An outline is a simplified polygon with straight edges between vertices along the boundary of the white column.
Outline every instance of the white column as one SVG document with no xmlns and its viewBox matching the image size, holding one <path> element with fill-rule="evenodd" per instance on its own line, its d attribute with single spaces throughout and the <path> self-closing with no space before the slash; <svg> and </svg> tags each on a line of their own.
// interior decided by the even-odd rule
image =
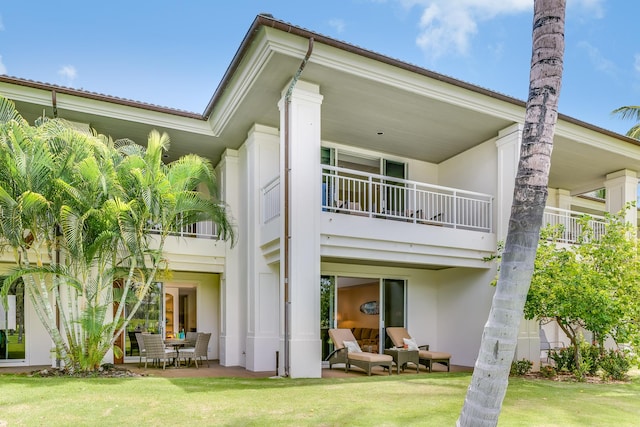
<svg viewBox="0 0 640 427">
<path fill-rule="evenodd" d="M 638 188 L 638 179 L 637 172 L 629 170 L 622 170 L 607 174 L 605 183 L 606 195 L 606 211 L 613 214 L 616 214 L 625 208 L 626 203 L 636 201 Z M 626 221 L 636 226 L 637 222 L 637 208 L 627 210 L 625 217 Z"/>
<path fill-rule="evenodd" d="M 515 124 L 499 132 L 498 138 L 496 142 L 498 159 L 497 204 L 497 218 L 496 223 L 497 237 L 498 241 L 504 241 L 506 237 L 513 199 L 513 195 L 520 154 L 520 147 L 522 139 L 522 125 Z M 527 320 L 521 319 L 516 351 L 514 356 L 515 360 L 527 359 L 533 362 L 533 367 L 535 371 L 539 370 L 540 356 L 540 344 L 538 324 L 535 320 Z"/>
<path fill-rule="evenodd" d="M 279 329 L 280 319 L 278 307 L 280 303 L 279 274 L 277 267 L 270 267 L 264 258 L 261 247 L 262 237 L 261 231 L 262 227 L 262 189 L 279 174 L 279 161 L 280 149 L 278 129 L 255 124 L 248 133 L 248 138 L 241 152 L 241 157 L 246 165 L 245 172 L 247 185 L 241 192 L 247 196 L 247 228 L 241 231 L 247 238 L 247 251 L 244 263 L 247 271 L 247 330 L 246 369 L 253 371 L 276 371 L 276 353 L 279 349 L 280 340 Z"/>
<path fill-rule="evenodd" d="M 289 369 L 289 377 L 320 378 L 322 361 L 320 331 L 320 250 L 321 178 L 320 160 L 321 136 L 320 124 L 322 96 L 319 92 L 319 86 L 303 81 L 298 81 L 290 99 L 288 140 L 289 171 L 285 171 L 285 127 L 286 95 L 289 85 L 284 88 L 279 105 L 281 129 L 281 178 L 289 173 L 289 253 L 281 255 L 282 265 L 288 254 L 289 260 Z M 284 192 L 284 179 L 281 183 Z M 286 285 L 282 282 L 282 290 Z M 287 310 L 286 304 L 282 309 Z"/>
<path fill-rule="evenodd" d="M 561 189 L 551 189 L 550 187 L 547 205 L 566 210 L 571 210 L 572 201 L 572 197 L 569 190 Z"/>
<path fill-rule="evenodd" d="M 516 175 L 519 161 L 521 140 L 522 140 L 522 125 L 516 124 L 500 131 L 496 140 L 498 163 L 496 201 L 496 225 L 497 239 L 503 241 L 506 237 L 511 210 Z"/>
<path fill-rule="evenodd" d="M 242 262 L 242 254 L 246 249 L 246 234 L 241 231 L 246 229 L 246 210 L 242 208 L 242 187 L 239 158 L 237 150 L 227 149 L 223 155 L 220 163 L 216 169 L 219 189 L 221 198 L 231 210 L 231 214 L 237 226 L 237 234 L 238 240 L 236 246 L 232 249 L 227 242 L 227 247 L 224 271 L 221 277 L 220 288 L 220 314 L 221 318 L 219 344 L 220 351 L 219 358 L 221 366 L 246 366 L 245 353 L 246 327 L 246 271 Z"/>
</svg>

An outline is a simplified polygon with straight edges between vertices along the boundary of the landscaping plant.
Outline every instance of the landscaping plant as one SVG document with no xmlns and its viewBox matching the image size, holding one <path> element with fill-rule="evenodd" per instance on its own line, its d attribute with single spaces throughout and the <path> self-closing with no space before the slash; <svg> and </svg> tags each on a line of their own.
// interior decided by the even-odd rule
<svg viewBox="0 0 640 427">
<path fill-rule="evenodd" d="M 213 170 L 208 161 L 195 155 L 189 155 L 169 164 L 163 164 L 163 154 L 169 147 L 169 135 L 151 131 L 145 148 L 129 140 L 114 141 L 106 136 L 80 131 L 63 120 L 41 118 L 32 127 L 20 116 L 12 102 L 0 96 L 0 250 L 12 253 L 15 267 L 1 284 L 4 296 L 15 282 L 23 282 L 25 294 L 54 343 L 57 356 L 69 371 L 97 369 L 106 354 L 123 332 L 160 272 L 167 268 L 163 253 L 164 244 L 171 232 L 200 221 L 213 220 L 222 239 L 233 238 L 233 231 L 224 206 L 218 201 Z M 133 309 L 125 314 L 125 303 L 134 300 Z M 206 192 L 195 191 L 201 186 Z"/>
</svg>

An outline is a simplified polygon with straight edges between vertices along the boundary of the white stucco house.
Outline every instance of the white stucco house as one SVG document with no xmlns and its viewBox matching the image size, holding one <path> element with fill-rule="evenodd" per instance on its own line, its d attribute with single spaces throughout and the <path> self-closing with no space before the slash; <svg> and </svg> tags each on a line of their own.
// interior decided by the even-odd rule
<svg viewBox="0 0 640 427">
<path fill-rule="evenodd" d="M 100 133 L 144 143 L 151 129 L 169 132 L 172 142 L 167 161 L 192 152 L 208 157 L 216 167 L 222 198 L 230 207 L 240 233 L 236 247 L 215 239 L 215 231 L 199 223 L 166 245 L 173 274 L 169 282 L 159 284 L 153 299 L 155 323 L 145 325 L 166 334 L 182 329 L 212 332 L 208 356 L 226 366 L 242 366 L 251 371 L 274 371 L 294 377 L 319 377 L 328 351 L 327 327 L 368 328 L 380 352 L 384 347 L 384 326 L 406 326 L 418 342 L 452 354 L 452 364 L 473 367 L 494 291 L 489 284 L 496 274 L 495 264 L 484 261 L 506 234 L 524 117 L 524 102 L 277 20 L 268 15 L 257 15 L 204 113 L 192 113 L 105 95 L 0 75 L 0 95 L 11 99 L 29 122 L 44 113 L 94 128 Z M 581 213 L 617 212 L 637 195 L 640 147 L 637 141 L 560 114 L 557 125 L 549 184 L 547 221 L 567 220 Z M 0 360 L 1 366 L 51 364 L 51 343 L 27 300 L 21 313 L 24 325 L 24 352 Z M 540 345 L 537 322 L 522 322 L 517 358 L 539 359 Z M 593 197 L 593 191 L 605 188 L 606 198 Z M 637 222 L 635 209 L 627 219 Z M 0 263 L 0 274 L 10 266 Z M 129 352 L 124 360 L 137 361 Z"/>
</svg>

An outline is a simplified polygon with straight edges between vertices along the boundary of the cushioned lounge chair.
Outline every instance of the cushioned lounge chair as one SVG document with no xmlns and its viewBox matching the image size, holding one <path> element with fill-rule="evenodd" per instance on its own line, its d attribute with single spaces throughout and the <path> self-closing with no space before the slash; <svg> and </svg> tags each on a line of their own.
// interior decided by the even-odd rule
<svg viewBox="0 0 640 427">
<path fill-rule="evenodd" d="M 430 373 L 432 370 L 433 363 L 440 363 L 446 365 L 448 371 L 450 371 L 450 362 L 451 354 L 444 352 L 429 351 L 429 345 L 418 345 L 419 357 L 419 363 L 425 365 Z M 404 339 L 411 340 L 412 339 L 407 330 L 403 327 L 387 327 L 386 332 L 395 347 L 404 347 Z"/>
<path fill-rule="evenodd" d="M 371 368 L 375 366 L 381 366 L 389 371 L 390 376 L 393 360 L 392 356 L 374 353 L 362 352 L 359 347 L 354 335 L 350 329 L 329 329 L 328 333 L 334 345 L 335 349 L 327 358 L 331 368 L 333 364 L 344 363 L 346 373 L 352 365 L 356 366 L 366 371 L 369 376 L 371 375 Z"/>
</svg>

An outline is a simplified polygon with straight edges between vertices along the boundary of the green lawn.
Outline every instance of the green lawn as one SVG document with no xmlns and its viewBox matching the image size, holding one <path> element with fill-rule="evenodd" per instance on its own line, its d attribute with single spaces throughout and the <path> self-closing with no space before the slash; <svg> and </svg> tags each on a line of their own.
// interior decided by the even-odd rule
<svg viewBox="0 0 640 427">
<path fill-rule="evenodd" d="M 422 374 L 415 375 L 368 376 L 333 379 L 284 379 L 170 378 L 148 377 L 114 379 L 34 378 L 18 375 L 0 375 L 0 425 L 92 426 L 155 425 L 292 426 L 453 426 L 459 414 L 470 379 L 469 373 Z M 640 418 L 640 376 L 636 374 L 631 382 L 622 384 L 561 383 L 543 380 L 511 379 L 500 420 L 500 426 L 638 426 Z"/>
</svg>

